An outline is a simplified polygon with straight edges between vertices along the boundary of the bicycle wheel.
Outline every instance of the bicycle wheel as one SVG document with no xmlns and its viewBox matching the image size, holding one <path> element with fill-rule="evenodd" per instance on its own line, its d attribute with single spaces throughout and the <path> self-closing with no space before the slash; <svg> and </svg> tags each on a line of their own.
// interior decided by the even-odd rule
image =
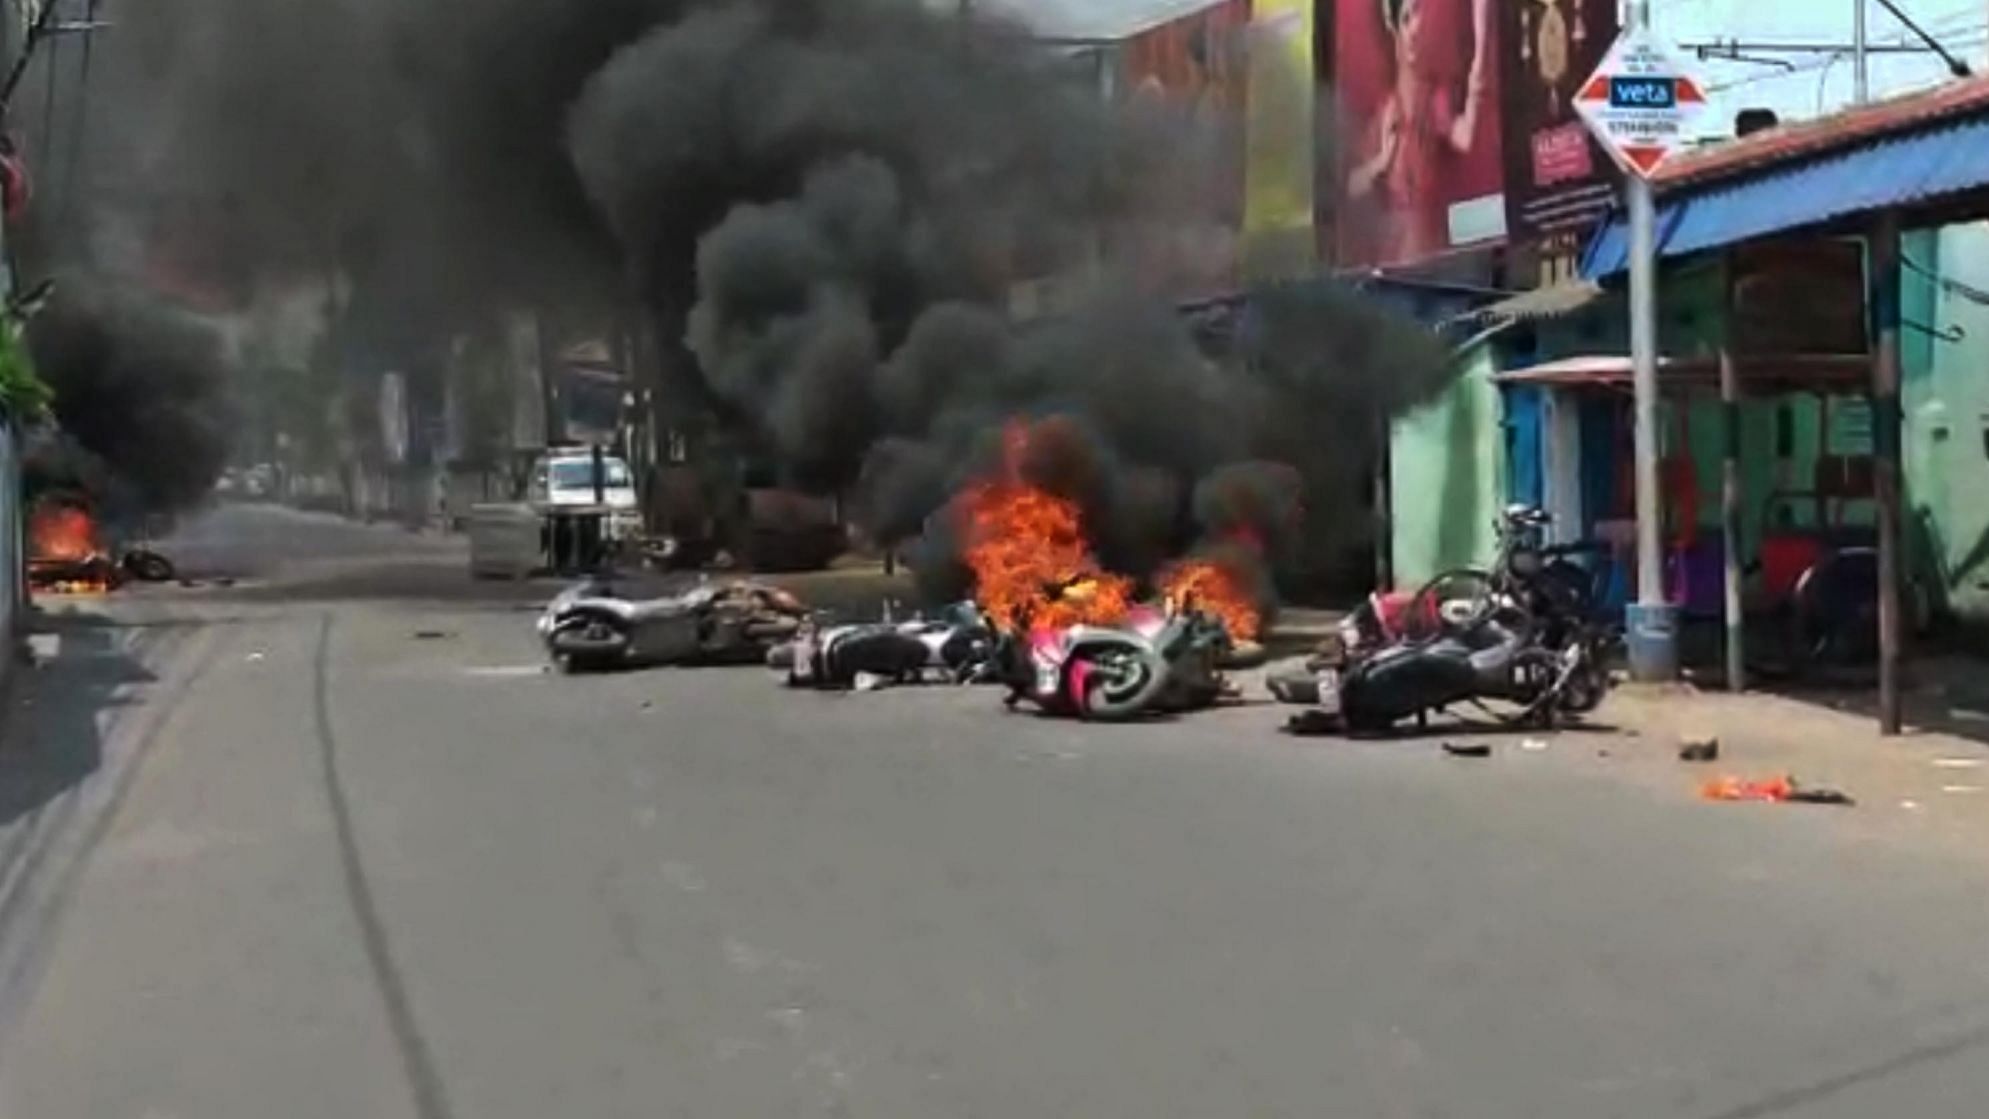
<svg viewBox="0 0 1989 1119">
<path fill-rule="evenodd" d="M 1490 573 L 1476 569 L 1463 568 L 1441 573 L 1424 585 L 1416 594 L 1402 620 L 1403 637 L 1413 643 L 1429 641 L 1445 633 L 1471 629 L 1489 618 L 1496 606 L 1496 585 Z"/>
</svg>

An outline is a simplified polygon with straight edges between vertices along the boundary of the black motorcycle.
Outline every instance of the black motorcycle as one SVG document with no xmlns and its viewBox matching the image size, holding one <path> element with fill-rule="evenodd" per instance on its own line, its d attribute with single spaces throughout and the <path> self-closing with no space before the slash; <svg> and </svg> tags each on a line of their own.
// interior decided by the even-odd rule
<svg viewBox="0 0 1989 1119">
<path fill-rule="evenodd" d="M 989 678 L 995 649 L 995 635 L 971 604 L 961 604 L 930 618 L 918 618 L 904 622 L 882 621 L 825 625 L 813 618 L 803 622 L 793 641 L 774 649 L 768 660 L 774 668 L 784 668 L 789 686 L 825 689 L 851 688 L 870 680 L 880 684 L 938 682 L 967 683 Z"/>
<path fill-rule="evenodd" d="M 1322 676 L 1316 707 L 1336 711 L 1347 729 L 1362 733 L 1383 732 L 1404 719 L 1426 719 L 1429 714 L 1468 703 L 1509 724 L 1552 728 L 1561 717 L 1590 711 L 1602 701 L 1601 674 L 1592 670 L 1590 644 L 1581 640 L 1554 647 L 1541 641 L 1537 623 L 1521 610 L 1500 610 L 1469 627 L 1452 629 L 1430 641 L 1397 644 L 1347 666 L 1343 675 Z"/>
<path fill-rule="evenodd" d="M 1277 699 L 1315 708 L 1308 722 L 1368 733 L 1386 730 L 1398 722 L 1469 703 L 1510 724 L 1550 727 L 1562 717 L 1592 712 L 1604 699 L 1610 682 L 1606 659 L 1613 637 L 1596 619 L 1585 572 L 1564 556 L 1573 549 L 1551 549 L 1539 542 L 1548 517 L 1538 510 L 1516 505 L 1501 517 L 1499 555 L 1491 570 L 1461 569 L 1440 575 L 1412 596 L 1374 597 L 1344 625 L 1337 652 L 1310 660 L 1302 671 L 1276 675 L 1267 682 Z"/>
</svg>

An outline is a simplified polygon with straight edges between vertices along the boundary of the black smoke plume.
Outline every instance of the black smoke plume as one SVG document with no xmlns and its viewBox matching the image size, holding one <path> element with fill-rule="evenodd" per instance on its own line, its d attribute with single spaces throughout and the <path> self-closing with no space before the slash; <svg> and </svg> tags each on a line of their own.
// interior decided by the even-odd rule
<svg viewBox="0 0 1989 1119">
<path fill-rule="evenodd" d="M 1039 51 L 1005 28 L 934 17 L 910 2 L 741 2 L 697 9 L 615 54 L 572 111 L 572 149 L 583 181 L 622 245 L 665 336 L 683 335 L 716 407 L 759 428 L 779 453 L 791 484 L 853 494 L 866 526 L 884 541 L 910 541 L 930 582 L 958 582 L 947 498 L 989 464 L 1006 422 L 1058 417 L 1031 446 L 1060 447 L 1054 483 L 1083 505 L 1103 562 L 1142 575 L 1185 550 L 1249 541 L 1266 556 L 1302 554 L 1307 538 L 1347 542 L 1366 531 L 1354 515 L 1384 418 L 1440 386 L 1445 356 L 1422 332 L 1337 293 L 1270 292 L 1250 302 L 1244 330 L 1225 352 L 1204 353 L 1163 298 L 1175 266 L 1165 248 L 1194 240 L 1178 234 L 1232 219 L 1207 190 L 1207 169 L 1178 156 L 1218 147 L 1197 138 L 1210 127 L 1149 105 L 1115 105 L 1054 75 Z M 1018 329 L 1001 304 L 1016 280 L 1089 269 L 1091 295 L 1064 313 Z M 1300 490 L 1313 523 L 1299 525 Z"/>
<path fill-rule="evenodd" d="M 1337 293 L 1266 292 L 1248 302 L 1233 343 L 1212 351 L 1198 345 L 1168 302 L 1237 223 L 1225 121 L 1196 120 L 1144 100 L 1110 101 L 1017 29 L 904 0 L 433 0 L 415 5 L 384 0 L 152 0 L 123 7 L 103 61 L 101 131 L 86 179 L 102 206 L 162 212 L 191 199 L 233 232 L 215 243 L 249 272 L 338 274 L 351 286 L 339 349 L 348 364 L 417 369 L 462 322 L 516 305 L 613 305 L 632 295 L 653 325 L 663 387 L 776 451 L 787 485 L 846 494 L 876 537 L 921 545 L 945 569 L 947 498 L 992 458 L 1004 423 L 1056 416 L 1086 464 L 1083 499 L 1103 560 L 1139 574 L 1191 549 L 1254 535 L 1269 557 L 1359 537 L 1361 489 L 1384 418 L 1439 386 L 1445 357 L 1424 333 Z M 1018 328 L 1004 305 L 1015 283 L 1054 275 L 1089 277 L 1056 314 Z M 1236 492 L 1288 492 L 1293 470 L 1302 489 L 1303 529 L 1288 525 L 1288 500 L 1237 500 Z"/>
<path fill-rule="evenodd" d="M 32 321 L 26 337 L 37 367 L 54 391 L 53 413 L 63 432 L 98 466 L 77 479 L 107 502 L 114 513 L 131 516 L 182 509 L 204 498 L 225 462 L 232 419 L 226 402 L 226 376 L 219 336 L 198 320 L 161 305 L 145 293 L 70 283 Z"/>
</svg>

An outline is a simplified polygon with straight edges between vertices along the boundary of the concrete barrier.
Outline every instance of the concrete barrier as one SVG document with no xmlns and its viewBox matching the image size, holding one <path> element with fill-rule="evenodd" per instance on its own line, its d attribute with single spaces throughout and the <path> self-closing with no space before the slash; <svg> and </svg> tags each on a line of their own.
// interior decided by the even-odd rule
<svg viewBox="0 0 1989 1119">
<path fill-rule="evenodd" d="M 472 506 L 467 521 L 471 574 L 479 578 L 525 578 L 546 566 L 544 519 L 533 507 L 520 503 L 491 503 Z"/>
</svg>

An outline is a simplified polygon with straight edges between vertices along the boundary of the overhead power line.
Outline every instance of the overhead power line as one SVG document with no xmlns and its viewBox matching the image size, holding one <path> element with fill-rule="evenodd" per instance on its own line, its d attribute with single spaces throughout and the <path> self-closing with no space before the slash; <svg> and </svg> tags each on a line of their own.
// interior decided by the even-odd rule
<svg viewBox="0 0 1989 1119">
<path fill-rule="evenodd" d="M 1853 49 L 1849 43 L 1829 48 L 1828 53 L 1802 62 L 1792 62 L 1748 57 L 1736 58 L 1710 54 L 1705 56 L 1711 59 L 1779 67 L 1773 71 L 1749 74 L 1724 81 L 1708 84 L 1709 91 L 1716 92 L 1749 86 L 1824 70 L 1851 53 Z M 1979 23 L 1971 27 L 1957 28 L 1945 35 L 1949 49 L 1970 49 L 1979 47 L 1989 40 L 1989 23 Z M 1742 52 L 1771 50 L 1766 43 L 1739 43 Z M 1928 50 L 1914 48 L 1908 51 L 1879 51 L 1888 54 L 1932 54 Z M 1730 44 L 1717 44 L 1724 49 Z"/>
</svg>

